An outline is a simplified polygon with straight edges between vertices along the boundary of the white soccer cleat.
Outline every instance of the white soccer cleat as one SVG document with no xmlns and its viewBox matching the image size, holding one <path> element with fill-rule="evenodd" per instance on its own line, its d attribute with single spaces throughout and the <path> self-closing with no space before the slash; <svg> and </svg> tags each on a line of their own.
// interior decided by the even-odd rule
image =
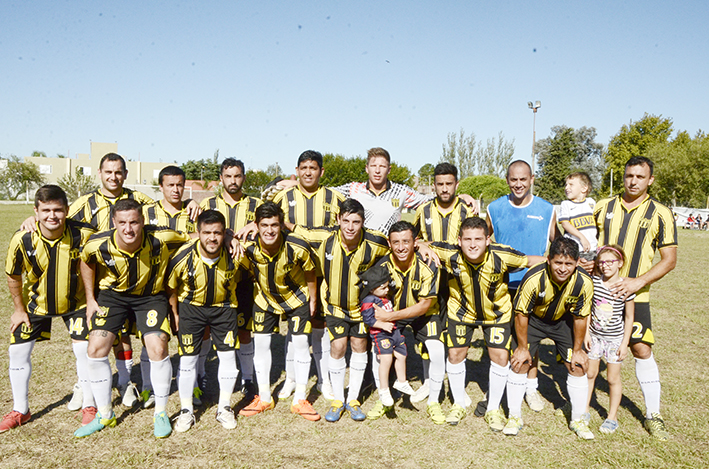
<svg viewBox="0 0 709 469">
<path fill-rule="evenodd" d="M 175 417 L 174 431 L 181 433 L 186 432 L 195 424 L 195 418 L 192 412 L 187 409 L 182 409 L 180 413 L 176 419 Z"/>
<path fill-rule="evenodd" d="M 237 420 L 231 407 L 226 406 L 218 410 L 216 417 L 216 419 L 224 428 L 228 430 L 236 428 L 237 424 Z"/>
<path fill-rule="evenodd" d="M 413 394 L 410 399 L 412 403 L 416 403 L 421 402 L 427 399 L 430 393 L 429 381 L 430 380 L 426 379 L 421 386 Z"/>
<path fill-rule="evenodd" d="M 295 390 L 296 385 L 295 381 L 288 378 L 286 378 L 283 383 L 283 385 L 278 395 L 278 399 L 287 399 L 292 395 Z"/>
<path fill-rule="evenodd" d="M 530 409 L 536 412 L 541 412 L 544 407 L 544 401 L 540 393 L 536 390 L 535 390 L 530 392 L 530 391 L 526 392 L 525 399 Z"/>
<path fill-rule="evenodd" d="M 73 394 L 71 400 L 67 404 L 68 410 L 72 411 L 76 411 L 82 409 L 83 399 L 83 391 L 80 385 L 77 382 L 73 387 Z"/>
<path fill-rule="evenodd" d="M 136 405 L 140 400 L 139 394 L 137 389 L 133 383 L 129 382 L 124 389 L 121 389 L 120 392 L 122 404 L 127 407 L 132 407 Z"/>
</svg>

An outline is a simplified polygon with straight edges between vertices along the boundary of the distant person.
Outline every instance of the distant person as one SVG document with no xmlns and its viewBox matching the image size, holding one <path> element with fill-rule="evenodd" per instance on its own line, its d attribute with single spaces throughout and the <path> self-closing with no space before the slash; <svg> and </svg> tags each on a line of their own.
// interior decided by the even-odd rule
<svg viewBox="0 0 709 469">
<path fill-rule="evenodd" d="M 580 256 L 589 260 L 594 260 L 597 246 L 595 220 L 593 216 L 594 200 L 588 196 L 592 189 L 592 183 L 588 174 L 584 172 L 575 172 L 566 177 L 565 193 L 568 199 L 561 203 L 559 220 L 564 231 L 564 236 L 572 239 L 580 245 Z"/>
</svg>

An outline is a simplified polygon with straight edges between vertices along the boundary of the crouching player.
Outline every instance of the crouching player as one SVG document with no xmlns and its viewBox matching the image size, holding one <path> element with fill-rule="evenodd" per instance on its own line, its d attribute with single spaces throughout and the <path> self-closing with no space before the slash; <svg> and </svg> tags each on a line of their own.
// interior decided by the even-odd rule
<svg viewBox="0 0 709 469">
<path fill-rule="evenodd" d="M 181 406 L 181 411 L 173 428 L 178 432 L 187 432 L 195 423 L 193 411 L 193 394 L 198 363 L 206 327 L 210 329 L 219 360 L 218 372 L 219 396 L 216 418 L 225 429 L 234 429 L 237 424 L 231 405 L 231 399 L 238 373 L 235 351 L 238 347 L 237 321 L 235 287 L 238 280 L 238 267 L 225 247 L 226 223 L 224 216 L 215 210 L 206 210 L 199 215 L 197 221 L 198 239 L 180 248 L 170 260 L 166 285 L 178 333 L 178 350 L 180 357 L 180 371 L 178 384 Z"/>
<path fill-rule="evenodd" d="M 168 318 L 168 301 L 164 293 L 164 276 L 170 255 L 191 237 L 166 228 L 145 226 L 141 205 L 133 199 L 121 199 L 112 206 L 112 217 L 115 228 L 92 236 L 82 249 L 80 269 L 86 291 L 87 307 L 86 317 L 90 325 L 88 353 L 88 366 L 92 390 L 98 409 L 95 419 L 75 432 L 75 437 L 86 437 L 108 426 L 116 426 L 116 419 L 111 402 L 111 370 L 108 354 L 117 335 L 126 320 L 134 315 L 138 331 L 147 348 L 151 364 L 151 380 L 155 394 L 154 435 L 158 438 L 168 437 L 172 430 L 166 409 L 172 376 L 172 368 L 168 355 L 168 342 L 170 330 Z M 94 295 L 95 280 L 98 285 L 98 295 Z"/>
<path fill-rule="evenodd" d="M 11 317 L 11 335 L 9 353 L 9 375 L 13 393 L 13 411 L 6 415 L 0 423 L 0 434 L 29 421 L 28 389 L 31 372 L 31 353 L 36 341 L 49 340 L 51 333 L 51 321 L 53 317 L 61 317 L 70 331 L 80 385 L 83 389 L 82 423 L 86 424 L 95 418 L 96 409 L 90 389 L 86 352 L 88 344 L 88 330 L 86 326 L 84 286 L 79 277 L 79 256 L 80 248 L 94 231 L 90 225 L 72 220 L 67 220 L 68 202 L 65 192 L 57 185 L 46 185 L 37 190 L 35 198 L 36 229 L 32 232 L 20 230 L 11 239 L 6 262 L 9 290 L 13 299 L 14 311 Z"/>
</svg>

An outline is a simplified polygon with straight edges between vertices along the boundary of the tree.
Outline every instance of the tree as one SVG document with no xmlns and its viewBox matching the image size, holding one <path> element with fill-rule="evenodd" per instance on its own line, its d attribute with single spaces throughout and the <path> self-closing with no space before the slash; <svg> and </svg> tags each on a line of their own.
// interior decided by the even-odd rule
<svg viewBox="0 0 709 469">
<path fill-rule="evenodd" d="M 488 139 L 485 144 L 477 141 L 474 132 L 466 137 L 463 128 L 457 133 L 449 133 L 447 137 L 447 143 L 443 145 L 443 152 L 440 161 L 450 163 L 457 166 L 461 180 L 474 175 L 490 174 L 501 177 L 505 174 L 507 167 L 511 161 L 514 154 L 514 140 L 506 141 L 502 132 L 499 133 L 497 138 Z"/>
<path fill-rule="evenodd" d="M 95 190 L 99 187 L 95 180 L 95 178 L 84 174 L 82 168 L 76 168 L 74 174 L 68 173 L 58 180 L 57 184 L 65 191 L 70 203 L 83 195 Z"/>
<path fill-rule="evenodd" d="M 514 154 L 514 139 L 511 141 L 506 141 L 502 132 L 499 132 L 497 139 L 488 139 L 484 147 L 480 143 L 478 147 L 480 170 L 480 174 L 495 175 L 502 178 L 505 177 L 507 168 L 511 162 Z"/>
<path fill-rule="evenodd" d="M 39 157 L 46 158 L 47 156 L 45 152 L 36 151 L 36 150 L 32 152 L 31 157 Z"/>
<path fill-rule="evenodd" d="M 509 188 L 505 179 L 492 175 L 479 175 L 468 177 L 460 181 L 457 193 L 461 193 L 468 194 L 477 199 L 490 202 L 510 192 Z"/>
<path fill-rule="evenodd" d="M 220 172 L 220 164 L 213 160 L 203 159 L 199 160 L 189 160 L 181 166 L 188 180 L 202 180 L 202 176 L 205 181 L 214 181 L 219 180 Z"/>
<path fill-rule="evenodd" d="M 4 170 L 0 171 L 0 197 L 4 199 L 16 200 L 19 196 L 35 186 L 44 184 L 45 180 L 36 164 L 29 162 L 22 162 L 16 155 L 10 155 L 7 166 Z"/>
<path fill-rule="evenodd" d="M 419 168 L 418 172 L 418 176 L 423 180 L 429 178 L 433 178 L 435 167 L 432 163 L 427 163 L 425 164 Z"/>
<path fill-rule="evenodd" d="M 347 158 L 339 154 L 328 154 L 323 155 L 323 166 L 325 171 L 321 181 L 322 185 L 333 187 L 342 185 L 349 182 L 363 182 L 369 180 L 365 170 L 366 164 L 366 159 L 360 156 Z"/>
<path fill-rule="evenodd" d="M 645 113 L 642 119 L 623 126 L 619 132 L 611 139 L 605 154 L 605 159 L 607 166 L 604 174 L 602 188 L 604 192 L 608 192 L 610 177 L 610 171 L 613 170 L 613 188 L 619 190 L 623 187 L 622 183 L 625 163 L 633 156 L 646 156 L 651 148 L 655 145 L 667 142 L 673 131 L 673 125 L 671 119 Z"/>
</svg>

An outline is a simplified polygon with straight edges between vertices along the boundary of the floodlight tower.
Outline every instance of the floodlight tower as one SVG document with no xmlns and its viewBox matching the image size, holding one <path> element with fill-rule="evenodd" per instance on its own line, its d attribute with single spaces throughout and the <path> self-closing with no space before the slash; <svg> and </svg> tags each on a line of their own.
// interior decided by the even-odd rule
<svg viewBox="0 0 709 469">
<path fill-rule="evenodd" d="M 536 114 L 538 110 L 541 106 L 541 101 L 538 100 L 533 103 L 530 100 L 528 103 L 528 107 L 533 110 L 534 117 L 533 120 L 533 134 L 532 157 L 532 175 L 534 175 L 535 169 L 535 155 L 536 133 Z M 530 192 L 534 195 L 534 185 L 533 178 L 530 187 Z"/>
</svg>

